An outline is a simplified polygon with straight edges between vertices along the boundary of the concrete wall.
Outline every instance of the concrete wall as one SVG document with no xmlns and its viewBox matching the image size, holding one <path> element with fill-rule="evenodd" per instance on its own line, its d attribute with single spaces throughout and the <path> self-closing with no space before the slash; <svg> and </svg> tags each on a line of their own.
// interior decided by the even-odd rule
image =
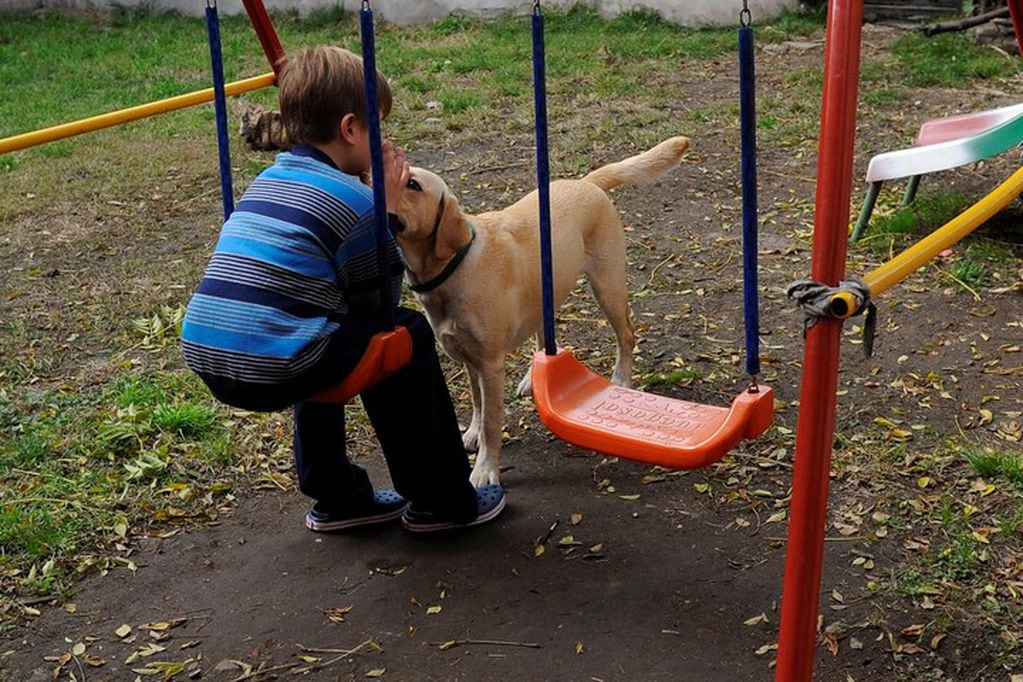
<svg viewBox="0 0 1023 682">
<path fill-rule="evenodd" d="M 741 3 L 737 0 L 726 2 L 710 0 L 543 0 L 543 7 L 562 8 L 580 4 L 596 7 L 602 16 L 610 18 L 624 12 L 640 9 L 654 11 L 669 21 L 684 25 L 732 25 L 736 23 Z M 377 16 L 395 23 L 404 24 L 434 21 L 452 14 L 487 17 L 511 12 L 528 13 L 532 11 L 532 3 L 527 0 L 372 0 L 372 6 Z M 105 9 L 117 4 L 127 7 L 146 6 L 158 11 L 173 10 L 189 15 L 202 15 L 206 5 L 205 0 L 0 0 L 0 10 L 29 10 L 43 7 L 86 8 Z M 337 7 L 356 12 L 361 6 L 361 0 L 263 0 L 269 11 L 295 9 L 304 14 L 312 10 Z M 778 14 L 785 8 L 795 8 L 800 0 L 755 0 L 750 3 L 755 20 L 761 21 Z M 244 12 L 241 0 L 218 0 L 218 8 L 223 15 Z"/>
</svg>

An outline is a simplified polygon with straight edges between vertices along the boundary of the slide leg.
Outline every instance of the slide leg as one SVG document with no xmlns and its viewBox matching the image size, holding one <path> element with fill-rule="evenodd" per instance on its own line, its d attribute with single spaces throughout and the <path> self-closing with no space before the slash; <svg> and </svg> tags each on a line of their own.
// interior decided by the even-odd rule
<svg viewBox="0 0 1023 682">
<path fill-rule="evenodd" d="M 855 225 L 851 239 L 852 243 L 858 241 L 867 227 L 882 185 L 883 181 L 877 181 L 870 184 L 860 213 Z"/>
<path fill-rule="evenodd" d="M 902 205 L 906 206 L 913 202 L 915 198 L 919 185 L 921 179 L 921 175 L 915 175 L 910 177 L 902 200 Z"/>
</svg>

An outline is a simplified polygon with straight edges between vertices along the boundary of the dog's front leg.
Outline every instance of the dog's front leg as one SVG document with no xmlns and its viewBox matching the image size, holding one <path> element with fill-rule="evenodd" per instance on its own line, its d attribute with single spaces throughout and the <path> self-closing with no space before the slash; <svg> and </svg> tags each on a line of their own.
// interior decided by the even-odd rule
<svg viewBox="0 0 1023 682">
<path fill-rule="evenodd" d="M 503 358 L 499 357 L 486 361 L 480 369 L 481 407 L 481 426 L 479 448 L 474 468 L 470 476 L 471 483 L 476 486 L 499 483 L 499 469 L 503 420 L 503 399 L 505 375 Z"/>
<path fill-rule="evenodd" d="M 479 439 L 482 420 L 482 404 L 480 380 L 480 373 L 468 364 L 464 365 L 469 380 L 472 408 L 472 416 L 469 426 L 462 435 L 464 449 L 469 452 L 476 452 L 479 448 Z"/>
</svg>

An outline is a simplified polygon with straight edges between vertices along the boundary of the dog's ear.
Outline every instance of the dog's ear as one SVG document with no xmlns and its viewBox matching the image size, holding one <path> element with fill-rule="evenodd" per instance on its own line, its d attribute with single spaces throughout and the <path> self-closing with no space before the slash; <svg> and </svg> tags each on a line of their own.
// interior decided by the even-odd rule
<svg viewBox="0 0 1023 682">
<path fill-rule="evenodd" d="M 434 257 L 439 261 L 446 261 L 453 257 L 457 251 L 467 243 L 470 237 L 468 221 L 462 211 L 456 197 L 451 192 L 445 192 L 442 212 L 438 219 L 438 226 L 434 249 Z"/>
</svg>

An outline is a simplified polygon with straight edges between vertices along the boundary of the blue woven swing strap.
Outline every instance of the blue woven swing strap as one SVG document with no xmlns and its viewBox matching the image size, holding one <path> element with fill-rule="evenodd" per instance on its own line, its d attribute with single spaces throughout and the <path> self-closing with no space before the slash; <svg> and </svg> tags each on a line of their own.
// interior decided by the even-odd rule
<svg viewBox="0 0 1023 682">
<path fill-rule="evenodd" d="M 534 2 L 534 11 L 532 20 L 535 129 L 537 156 L 537 165 L 536 169 L 539 198 L 540 249 L 542 273 L 542 294 L 544 345 L 546 355 L 555 355 L 557 350 L 554 327 L 553 274 L 550 208 L 548 138 L 545 73 L 544 20 L 539 1 Z"/>
<path fill-rule="evenodd" d="M 386 203 L 382 145 L 379 112 L 377 73 L 375 61 L 375 41 L 373 15 L 369 0 L 363 0 L 360 15 L 362 54 L 366 95 L 366 118 L 368 126 L 371 158 L 371 172 L 374 201 L 374 219 L 379 271 L 379 285 L 382 307 L 386 329 L 392 329 L 394 325 L 394 313 L 391 294 L 390 269 L 387 247 L 388 239 L 388 220 Z"/>
<path fill-rule="evenodd" d="M 215 118 L 217 134 L 219 167 L 224 217 L 226 221 L 234 211 L 234 202 L 227 121 L 227 110 L 219 18 L 215 0 L 208 0 L 205 14 L 210 54 L 214 94 Z"/>
<path fill-rule="evenodd" d="M 739 52 L 742 200 L 744 287 L 744 309 L 746 344 L 746 372 L 754 377 L 760 372 L 759 341 L 759 319 L 757 245 L 758 224 L 757 209 L 756 132 L 754 49 L 754 39 L 750 13 L 745 0 L 740 15 L 740 27 L 738 32 Z"/>
</svg>

